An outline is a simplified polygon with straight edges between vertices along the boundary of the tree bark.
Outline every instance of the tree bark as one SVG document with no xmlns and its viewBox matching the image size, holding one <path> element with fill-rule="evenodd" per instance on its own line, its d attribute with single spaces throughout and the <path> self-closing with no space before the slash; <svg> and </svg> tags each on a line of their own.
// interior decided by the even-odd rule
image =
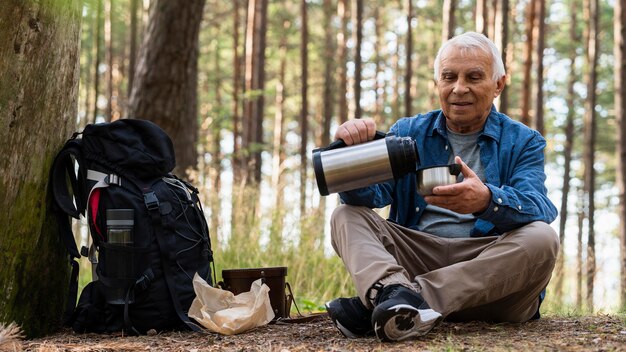
<svg viewBox="0 0 626 352">
<path fill-rule="evenodd" d="M 307 163 L 308 157 L 307 153 L 308 135 L 308 47 L 308 32 L 307 13 L 306 0 L 301 0 L 301 40 L 300 44 L 301 74 L 301 98 L 302 102 L 300 116 L 300 135 L 301 133 L 300 153 L 300 217 L 304 219 L 306 208 L 306 194 L 307 172 Z"/>
<path fill-rule="evenodd" d="M 614 18 L 614 47 L 615 67 L 614 71 L 615 81 L 615 93 L 614 97 L 615 111 L 617 126 L 617 170 L 616 181 L 619 192 L 619 199 L 618 212 L 620 220 L 618 231 L 621 244 L 620 291 L 621 307 L 626 309 L 626 97 L 626 44 L 624 40 L 626 36 L 626 1 L 622 0 L 615 1 Z"/>
<path fill-rule="evenodd" d="M 197 166 L 198 117 L 197 112 L 197 62 L 199 46 L 198 39 L 205 0 L 192 0 L 181 2 L 165 0 L 155 0 L 151 10 L 148 28 L 140 52 L 133 89 L 130 100 L 129 117 L 151 120 L 163 128 L 172 139 L 177 161 L 176 171 L 185 173 Z"/>
<path fill-rule="evenodd" d="M 69 278 L 68 252 L 58 234 L 56 221 L 52 214 L 48 186 L 48 177 L 53 158 L 75 127 L 79 76 L 79 57 L 81 0 L 59 0 L 52 3 L 28 0 L 6 0 L 0 8 L 0 37 L 6 39 L 0 42 L 0 148 L 0 229 L 0 322 L 18 322 L 28 337 L 42 336 L 59 328 L 61 315 L 65 307 Z"/>
<path fill-rule="evenodd" d="M 594 165 L 595 161 L 596 117 L 595 111 L 596 99 L 597 66 L 598 54 L 598 25 L 599 19 L 598 4 L 598 0 L 590 0 L 588 3 L 589 22 L 587 53 L 586 57 L 588 70 L 585 78 L 585 82 L 587 86 L 587 97 L 585 103 L 584 130 L 584 147 L 583 156 L 585 168 L 584 180 L 585 198 L 586 203 L 584 207 L 588 222 L 587 259 L 587 276 L 586 280 L 587 296 L 587 307 L 591 313 L 594 308 L 593 300 L 596 265 L 595 254 L 595 231 L 594 229 L 595 221 L 594 217 L 595 213 L 595 174 Z"/>
</svg>

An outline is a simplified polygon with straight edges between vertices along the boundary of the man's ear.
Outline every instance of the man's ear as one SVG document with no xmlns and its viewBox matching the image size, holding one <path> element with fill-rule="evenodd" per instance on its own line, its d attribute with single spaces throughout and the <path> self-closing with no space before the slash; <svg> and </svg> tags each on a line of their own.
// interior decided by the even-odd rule
<svg viewBox="0 0 626 352">
<path fill-rule="evenodd" d="M 496 90 L 494 94 L 494 98 L 499 96 L 502 92 L 506 84 L 506 80 L 507 76 L 505 75 L 504 74 L 501 78 L 496 81 Z"/>
</svg>

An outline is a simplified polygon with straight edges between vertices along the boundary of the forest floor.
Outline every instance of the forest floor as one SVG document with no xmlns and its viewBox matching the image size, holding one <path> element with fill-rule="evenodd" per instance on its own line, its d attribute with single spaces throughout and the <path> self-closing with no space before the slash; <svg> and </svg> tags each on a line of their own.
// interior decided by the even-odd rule
<svg viewBox="0 0 626 352">
<path fill-rule="evenodd" d="M 116 335 L 77 334 L 67 331 L 43 338 L 21 341 L 14 346 L 18 350 L 46 352 L 67 351 L 178 351 L 191 352 L 214 351 L 422 351 L 626 351 L 626 321 L 624 316 L 605 315 L 578 317 L 548 317 L 522 324 L 452 323 L 445 322 L 424 337 L 399 343 L 381 343 L 374 338 L 346 339 L 335 328 L 325 314 L 312 322 L 272 324 L 241 334 L 232 336 L 222 336 L 189 332 L 171 332 L 135 337 Z"/>
</svg>

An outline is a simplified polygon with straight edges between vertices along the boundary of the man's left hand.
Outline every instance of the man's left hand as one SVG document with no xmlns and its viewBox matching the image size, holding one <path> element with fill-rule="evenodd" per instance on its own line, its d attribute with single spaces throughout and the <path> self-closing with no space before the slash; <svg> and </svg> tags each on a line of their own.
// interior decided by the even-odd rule
<svg viewBox="0 0 626 352">
<path fill-rule="evenodd" d="M 456 156 L 454 162 L 461 165 L 461 172 L 464 177 L 463 181 L 455 184 L 435 187 L 432 195 L 424 197 L 427 203 L 451 210 L 460 214 L 479 213 L 484 211 L 490 203 L 491 197 L 491 191 L 469 167 L 463 162 L 459 156 Z"/>
</svg>

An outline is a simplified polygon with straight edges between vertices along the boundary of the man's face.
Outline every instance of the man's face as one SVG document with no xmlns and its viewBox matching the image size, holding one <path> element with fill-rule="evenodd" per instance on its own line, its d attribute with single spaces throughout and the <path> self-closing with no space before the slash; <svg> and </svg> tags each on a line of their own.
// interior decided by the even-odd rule
<svg viewBox="0 0 626 352">
<path fill-rule="evenodd" d="M 454 46 L 445 49 L 440 58 L 440 73 L 437 81 L 440 103 L 445 116 L 448 128 L 457 133 L 471 133 L 481 130 L 488 116 L 494 100 L 501 92 L 505 84 L 505 76 L 496 81 L 492 79 L 493 67 L 491 55 L 481 50 L 462 50 Z"/>
</svg>

